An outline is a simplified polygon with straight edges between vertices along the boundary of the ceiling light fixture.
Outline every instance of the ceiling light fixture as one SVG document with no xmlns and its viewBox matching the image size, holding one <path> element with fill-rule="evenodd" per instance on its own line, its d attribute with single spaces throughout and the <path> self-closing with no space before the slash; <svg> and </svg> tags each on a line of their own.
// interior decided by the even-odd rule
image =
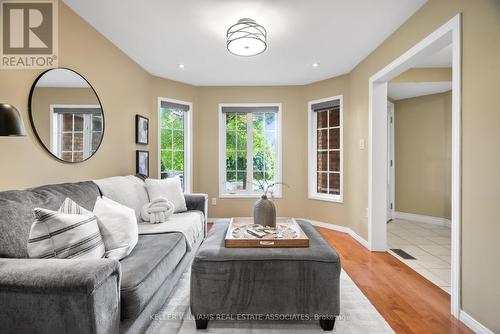
<svg viewBox="0 0 500 334">
<path fill-rule="evenodd" d="M 260 54 L 266 50 L 267 46 L 267 33 L 264 27 L 261 26 L 252 19 L 247 18 L 243 18 L 233 25 L 227 30 L 226 45 L 229 52 L 235 55 L 242 56 L 254 56 Z"/>
<path fill-rule="evenodd" d="M 319 63 L 316 62 L 311 65 L 315 68 L 319 67 Z"/>
<path fill-rule="evenodd" d="M 185 65 L 181 63 L 182 64 L 178 64 L 178 66 L 181 70 L 182 69 L 186 66 Z"/>
</svg>

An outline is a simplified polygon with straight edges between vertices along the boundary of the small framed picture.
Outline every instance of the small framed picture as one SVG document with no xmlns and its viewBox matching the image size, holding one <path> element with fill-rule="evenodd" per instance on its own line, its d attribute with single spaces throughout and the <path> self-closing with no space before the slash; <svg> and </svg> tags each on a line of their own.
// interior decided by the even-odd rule
<svg viewBox="0 0 500 334">
<path fill-rule="evenodd" d="M 148 145 L 149 141 L 149 119 L 140 115 L 136 115 L 136 144 L 147 145 Z"/>
<path fill-rule="evenodd" d="M 147 176 L 149 176 L 149 151 L 137 150 L 136 153 L 136 172 L 137 174 L 141 174 Z"/>
</svg>

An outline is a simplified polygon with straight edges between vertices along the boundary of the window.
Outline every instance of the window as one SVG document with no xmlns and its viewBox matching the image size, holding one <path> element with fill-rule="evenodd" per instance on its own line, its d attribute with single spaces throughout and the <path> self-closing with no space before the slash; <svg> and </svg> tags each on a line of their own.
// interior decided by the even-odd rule
<svg viewBox="0 0 500 334">
<path fill-rule="evenodd" d="M 159 98 L 159 177 L 163 179 L 172 176 L 179 175 L 185 192 L 191 192 L 191 167 L 190 126 L 191 122 L 190 117 L 192 103 L 163 98 Z"/>
<path fill-rule="evenodd" d="M 343 109 L 342 96 L 338 96 L 309 102 L 309 198 L 329 201 L 342 202 L 343 198 Z"/>
<path fill-rule="evenodd" d="M 219 106 L 220 112 L 220 149 L 220 197 L 259 197 L 266 184 L 281 181 L 281 104 L 244 104 L 230 105 L 222 104 Z M 281 186 L 275 185 L 271 190 L 276 198 L 281 196 Z"/>
<path fill-rule="evenodd" d="M 51 105 L 52 126 L 51 135 L 51 151 L 59 158 L 65 161 L 74 162 L 84 161 L 94 154 L 101 142 L 103 130 L 103 122 L 102 111 L 99 105 Z"/>
</svg>

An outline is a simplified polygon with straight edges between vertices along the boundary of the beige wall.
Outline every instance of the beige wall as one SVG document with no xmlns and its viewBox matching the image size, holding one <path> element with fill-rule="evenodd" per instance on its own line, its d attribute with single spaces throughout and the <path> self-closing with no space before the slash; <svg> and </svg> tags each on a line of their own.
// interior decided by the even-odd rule
<svg viewBox="0 0 500 334">
<path fill-rule="evenodd" d="M 304 216 L 348 226 L 366 239 L 368 232 L 366 212 L 368 198 L 368 149 L 359 149 L 358 142 L 368 137 L 368 78 L 458 13 L 463 12 L 462 107 L 463 111 L 462 236 L 462 306 L 465 311 L 495 332 L 500 332 L 500 319 L 497 315 L 500 304 L 500 290 L 496 288 L 500 270 L 496 260 L 500 257 L 500 247 L 497 241 L 500 231 L 498 198 L 500 159 L 496 145 L 500 139 L 497 129 L 500 119 L 497 97 L 500 86 L 500 67 L 498 62 L 500 51 L 500 2 L 496 0 L 429 0 L 423 7 L 346 76 L 306 86 L 282 87 L 196 87 L 153 78 L 61 3 L 59 17 L 60 66 L 76 69 L 92 83 L 102 102 L 107 126 L 102 146 L 93 158 L 78 165 L 62 164 L 47 155 L 40 146 L 28 126 L 28 136 L 23 138 L 0 138 L 0 149 L 10 163 L 0 163 L 0 190 L 32 186 L 53 182 L 70 181 L 132 173 L 135 169 L 134 114 L 149 116 L 152 121 L 150 143 L 153 173 L 156 168 L 156 95 L 177 98 L 194 102 L 194 190 L 208 192 L 212 198 L 218 190 L 217 169 L 212 155 L 217 156 L 217 104 L 221 102 L 245 102 L 266 101 L 283 102 L 284 154 L 283 180 L 291 184 L 291 188 L 284 191 L 284 198 L 278 201 L 278 211 L 291 215 Z M 344 145 L 345 193 L 343 205 L 306 200 L 307 165 L 306 104 L 307 100 L 344 93 L 345 112 Z M 30 86 L 40 71 L 0 71 L 0 99 L 19 108 L 27 125 L 27 103 Z M 222 200 L 219 205 L 210 207 L 211 216 L 249 214 L 253 200 Z"/>
<path fill-rule="evenodd" d="M 365 138 L 368 134 L 368 78 L 374 74 L 458 13 L 463 13 L 462 36 L 462 179 L 462 308 L 469 314 L 494 332 L 500 332 L 500 318 L 497 313 L 500 308 L 500 290 L 496 288 L 500 270 L 498 263 L 500 256 L 500 246 L 497 239 L 500 234 L 500 207 L 498 203 L 500 184 L 498 173 L 500 169 L 500 155 L 493 153 L 498 151 L 497 144 L 500 140 L 500 133 L 497 128 L 500 123 L 500 115 L 497 98 L 500 87 L 500 1 L 494 0 L 430 0 L 422 8 L 351 72 L 351 103 L 350 107 L 351 117 L 356 120 L 355 128 L 350 129 L 354 138 Z M 347 163 L 351 168 L 348 182 L 352 182 L 350 195 L 347 199 L 351 202 L 350 225 L 363 236 L 367 237 L 367 224 L 365 216 L 368 187 L 367 179 L 368 171 L 367 152 L 351 157 Z"/>
<path fill-rule="evenodd" d="M 452 81 L 452 69 L 447 67 L 439 67 L 437 68 L 413 68 L 406 71 L 390 81 L 390 82 L 394 83 L 403 82 L 435 82 Z"/>
<path fill-rule="evenodd" d="M 94 157 L 82 163 L 74 164 L 61 163 L 47 153 L 38 142 L 29 124 L 28 109 L 28 97 L 32 83 L 43 70 L 0 70 L 0 101 L 12 104 L 21 112 L 29 136 L 18 138 L 0 137 L 0 149 L 3 157 L 0 166 L 0 190 L 25 188 L 43 184 L 92 179 L 115 175 L 135 173 L 135 152 L 136 148 L 134 135 L 135 123 L 134 115 L 137 113 L 149 116 L 151 109 L 150 75 L 143 70 L 117 48 L 74 13 L 63 3 L 59 1 L 59 66 L 74 69 L 87 79 L 93 86 L 100 98 L 105 116 L 106 127 L 102 145 Z"/>
<path fill-rule="evenodd" d="M 394 102 L 395 108 L 394 120 L 395 134 L 395 211 L 450 219 L 451 213 L 451 108 L 451 92 L 443 93 L 399 100 Z"/>
<path fill-rule="evenodd" d="M 48 149 L 50 146 L 50 112 L 51 114 L 50 106 L 55 104 L 64 105 L 74 104 L 85 105 L 99 105 L 99 102 L 95 94 L 91 88 L 59 88 L 39 87 L 34 90 L 32 100 L 32 117 L 36 127 L 37 133 Z"/>
</svg>

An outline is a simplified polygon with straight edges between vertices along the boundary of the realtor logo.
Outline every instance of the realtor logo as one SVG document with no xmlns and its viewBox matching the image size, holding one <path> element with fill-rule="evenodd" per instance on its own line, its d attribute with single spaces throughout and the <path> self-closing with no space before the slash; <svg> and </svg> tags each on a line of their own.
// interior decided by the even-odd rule
<svg viewBox="0 0 500 334">
<path fill-rule="evenodd" d="M 39 69 L 57 67 L 57 48 L 58 44 L 57 13 L 57 0 L 31 1 L 14 1 L 0 0 L 1 34 L 1 55 L 0 69 Z"/>
</svg>

